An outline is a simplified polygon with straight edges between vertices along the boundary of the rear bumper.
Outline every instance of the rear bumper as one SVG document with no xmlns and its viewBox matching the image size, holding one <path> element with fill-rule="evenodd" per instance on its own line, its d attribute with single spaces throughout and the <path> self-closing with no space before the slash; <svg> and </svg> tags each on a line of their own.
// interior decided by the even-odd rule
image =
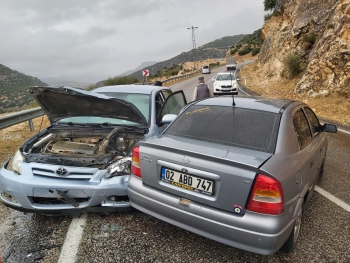
<svg viewBox="0 0 350 263">
<path fill-rule="evenodd" d="M 294 220 L 286 220 L 290 215 L 285 214 L 274 216 L 264 215 L 247 211 L 244 216 L 233 215 L 227 212 L 218 210 L 192 202 L 188 205 L 181 204 L 178 197 L 143 185 L 142 180 L 132 175 L 130 178 L 128 186 L 128 193 L 130 200 L 132 206 L 137 209 L 169 223 L 195 233 L 222 243 L 241 249 L 260 254 L 270 255 L 276 252 L 283 244 L 290 234 L 294 224 Z"/>
</svg>

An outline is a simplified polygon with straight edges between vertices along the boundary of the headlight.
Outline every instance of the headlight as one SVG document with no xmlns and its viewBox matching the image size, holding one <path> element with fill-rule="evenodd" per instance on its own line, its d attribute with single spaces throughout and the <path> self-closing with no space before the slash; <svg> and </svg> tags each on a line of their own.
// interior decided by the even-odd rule
<svg viewBox="0 0 350 263">
<path fill-rule="evenodd" d="M 215 87 L 218 87 L 219 89 L 220 85 L 221 84 L 216 83 L 215 82 Z"/>
<path fill-rule="evenodd" d="M 236 84 L 235 82 L 233 85 L 234 88 L 237 88 L 238 86 L 237 82 Z"/>
<path fill-rule="evenodd" d="M 24 158 L 20 151 L 18 150 L 15 154 L 10 161 L 9 165 L 8 166 L 8 170 L 10 170 L 20 175 L 22 172 L 22 164 L 24 160 Z"/>
<path fill-rule="evenodd" d="M 123 158 L 109 165 L 106 172 L 104 176 L 105 179 L 111 178 L 115 176 L 126 175 L 131 173 L 131 157 L 126 157 L 128 158 Z"/>
</svg>

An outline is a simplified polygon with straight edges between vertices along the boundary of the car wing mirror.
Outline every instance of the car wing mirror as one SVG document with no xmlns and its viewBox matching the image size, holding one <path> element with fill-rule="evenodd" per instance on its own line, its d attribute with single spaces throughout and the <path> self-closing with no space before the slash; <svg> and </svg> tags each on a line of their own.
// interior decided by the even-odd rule
<svg viewBox="0 0 350 263">
<path fill-rule="evenodd" d="M 215 79 L 215 78 L 213 78 L 212 80 L 214 83 Z"/>
<path fill-rule="evenodd" d="M 237 81 L 240 81 L 240 78 L 236 78 Z"/>
<path fill-rule="evenodd" d="M 168 114 L 164 115 L 161 122 L 164 126 L 164 124 L 169 124 L 178 116 L 175 114 Z"/>
<path fill-rule="evenodd" d="M 323 127 L 323 131 L 331 133 L 337 133 L 337 126 L 330 124 L 324 124 Z"/>
</svg>

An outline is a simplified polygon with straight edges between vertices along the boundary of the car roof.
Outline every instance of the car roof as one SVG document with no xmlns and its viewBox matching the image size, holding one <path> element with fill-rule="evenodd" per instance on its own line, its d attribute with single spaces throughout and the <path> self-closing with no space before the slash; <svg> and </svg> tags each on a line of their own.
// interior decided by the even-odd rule
<svg viewBox="0 0 350 263">
<path fill-rule="evenodd" d="M 266 111 L 275 113 L 279 113 L 281 109 L 286 108 L 287 106 L 296 101 L 284 99 L 270 98 L 255 96 L 234 96 L 235 107 Z M 232 96 L 221 96 L 219 97 L 209 98 L 198 102 L 193 105 L 201 106 L 219 106 L 232 107 L 233 100 Z"/>
<path fill-rule="evenodd" d="M 120 93 L 126 93 L 145 94 L 151 94 L 153 90 L 169 89 L 166 87 L 155 86 L 147 85 L 133 85 L 129 84 L 131 85 L 116 85 L 100 87 L 93 90 L 92 91 L 92 92 L 101 93 L 115 92 Z"/>
<path fill-rule="evenodd" d="M 234 75 L 232 72 L 221 72 L 216 75 L 230 75 L 228 74 Z"/>
</svg>

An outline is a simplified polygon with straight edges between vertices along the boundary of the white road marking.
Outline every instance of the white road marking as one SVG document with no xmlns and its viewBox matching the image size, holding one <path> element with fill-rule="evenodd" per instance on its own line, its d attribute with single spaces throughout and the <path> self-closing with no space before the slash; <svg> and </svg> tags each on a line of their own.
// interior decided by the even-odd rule
<svg viewBox="0 0 350 263">
<path fill-rule="evenodd" d="M 84 214 L 78 218 L 74 218 L 69 226 L 64 243 L 62 247 L 58 263 L 75 263 L 77 259 L 78 250 L 80 245 L 83 234 L 87 219 L 87 214 Z"/>
<path fill-rule="evenodd" d="M 348 212 L 350 212 L 350 205 L 339 199 L 333 195 L 321 188 L 317 186 L 315 186 L 314 190 L 322 195 L 336 204 L 344 209 Z"/>
<path fill-rule="evenodd" d="M 350 135 L 350 132 L 342 129 L 337 128 L 338 131 L 342 131 L 340 132 L 346 133 Z"/>
</svg>

